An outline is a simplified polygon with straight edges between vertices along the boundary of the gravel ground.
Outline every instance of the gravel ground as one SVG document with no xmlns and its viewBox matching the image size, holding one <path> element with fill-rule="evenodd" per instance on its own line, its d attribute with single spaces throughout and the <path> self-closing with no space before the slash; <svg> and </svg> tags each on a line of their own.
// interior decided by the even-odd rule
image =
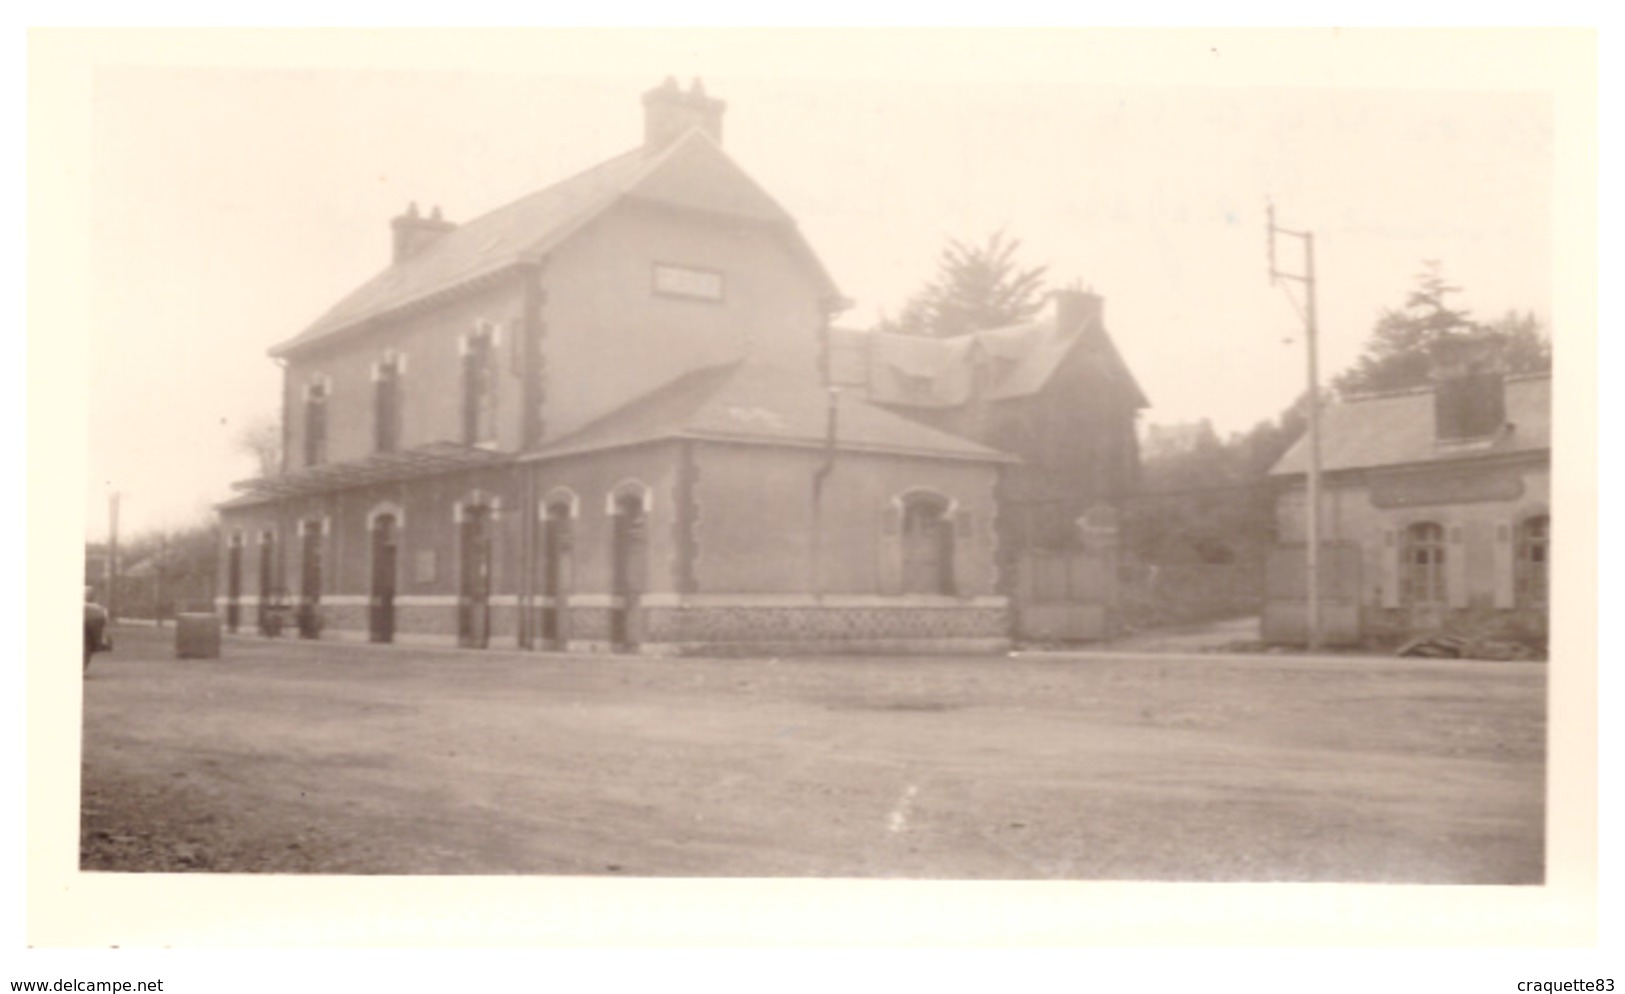
<svg viewBox="0 0 1625 994">
<path fill-rule="evenodd" d="M 1180 880 L 1538 883 L 1543 877 L 1545 670 L 1544 664 L 1261 656 L 1024 657 L 752 660 L 581 658 L 229 638 L 223 660 L 175 660 L 169 632 L 124 628 L 86 676 L 81 867 L 95 871 Z"/>
</svg>

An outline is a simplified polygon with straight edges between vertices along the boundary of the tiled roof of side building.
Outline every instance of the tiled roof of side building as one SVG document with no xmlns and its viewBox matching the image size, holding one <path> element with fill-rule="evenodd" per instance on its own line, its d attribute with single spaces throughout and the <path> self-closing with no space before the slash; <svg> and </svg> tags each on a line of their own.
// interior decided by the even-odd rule
<svg viewBox="0 0 1625 994">
<path fill-rule="evenodd" d="M 671 438 L 686 438 L 804 446 L 824 444 L 828 428 L 828 395 L 815 378 L 764 363 L 748 361 L 692 372 L 586 426 L 543 446 L 534 457 L 550 458 Z M 860 450 L 986 461 L 1014 461 L 1013 457 L 962 438 L 920 424 L 874 406 L 846 391 L 837 401 L 836 443 L 840 450 Z"/>
<path fill-rule="evenodd" d="M 635 149 L 452 229 L 415 254 L 387 268 L 334 305 L 301 334 L 272 348 L 272 355 L 286 354 L 371 319 L 546 253 L 622 200 L 648 202 L 725 214 L 795 228 L 793 218 L 702 132 L 697 129 L 661 150 Z M 829 292 L 834 286 L 798 233 L 792 236 L 798 252 L 812 264 Z"/>
<path fill-rule="evenodd" d="M 1321 464 L 1324 472 L 1455 461 L 1489 455 L 1549 451 L 1551 446 L 1551 379 L 1547 373 L 1507 377 L 1505 400 L 1507 430 L 1494 439 L 1480 444 L 1440 445 L 1436 440 L 1434 393 L 1431 388 L 1352 399 L 1323 407 L 1321 419 Z M 1307 437 L 1299 439 L 1273 467 L 1271 476 L 1307 472 Z"/>
<path fill-rule="evenodd" d="M 971 393 L 973 348 L 991 357 L 993 377 L 986 396 L 993 401 L 1030 396 L 1043 390 L 1074 348 L 1086 348 L 1089 362 L 1107 379 L 1120 384 L 1139 407 L 1147 406 L 1146 398 L 1108 334 L 1097 320 L 1081 327 L 1060 328 L 1054 315 L 1010 325 L 942 339 L 882 332 L 858 333 L 844 331 L 832 342 L 847 364 L 866 362 L 869 398 L 890 405 L 916 407 L 953 407 L 968 402 Z"/>
</svg>

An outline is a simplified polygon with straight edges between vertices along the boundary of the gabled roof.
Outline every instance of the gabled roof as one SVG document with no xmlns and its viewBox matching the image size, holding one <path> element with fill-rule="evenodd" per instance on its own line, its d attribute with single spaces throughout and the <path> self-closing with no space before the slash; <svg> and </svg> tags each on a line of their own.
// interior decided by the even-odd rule
<svg viewBox="0 0 1625 994">
<path fill-rule="evenodd" d="M 543 459 L 667 439 L 694 439 L 813 447 L 825 445 L 828 426 L 828 394 L 813 378 L 763 363 L 747 361 L 692 372 L 580 429 L 551 442 L 529 458 Z M 954 435 L 933 429 L 871 405 L 847 392 L 839 396 L 836 432 L 837 448 L 842 451 L 867 451 L 989 461 L 1014 461 L 1012 457 Z"/>
<path fill-rule="evenodd" d="M 933 338 L 892 333 L 832 330 L 833 360 L 844 376 L 867 387 L 869 400 L 893 406 L 921 408 L 952 408 L 971 400 L 975 363 L 985 357 L 990 376 L 985 399 L 1004 400 L 1030 396 L 1042 391 L 1068 356 L 1081 347 L 1089 364 L 1108 380 L 1120 384 L 1137 407 L 1148 407 L 1148 400 L 1099 320 L 1064 329 L 1052 314 L 1024 322 L 947 338 Z"/>
<path fill-rule="evenodd" d="M 1324 407 L 1321 413 L 1321 461 L 1323 472 L 1407 465 L 1454 462 L 1486 456 L 1550 451 L 1551 445 L 1551 380 L 1548 373 L 1506 378 L 1505 409 L 1508 429 L 1494 438 L 1476 442 L 1442 444 L 1436 441 L 1434 394 L 1432 388 L 1353 399 Z M 1271 475 L 1299 474 L 1307 472 L 1308 439 L 1304 436 L 1286 452 L 1271 471 Z"/>
<path fill-rule="evenodd" d="M 795 228 L 794 219 L 735 164 L 703 131 L 696 129 L 658 151 L 640 147 L 452 229 L 410 257 L 387 268 L 331 308 L 302 333 L 271 348 L 272 356 L 281 356 L 408 305 L 423 301 L 546 254 L 623 200 L 724 215 L 785 227 L 793 250 L 808 263 L 828 294 L 835 293 L 834 283 Z"/>
</svg>

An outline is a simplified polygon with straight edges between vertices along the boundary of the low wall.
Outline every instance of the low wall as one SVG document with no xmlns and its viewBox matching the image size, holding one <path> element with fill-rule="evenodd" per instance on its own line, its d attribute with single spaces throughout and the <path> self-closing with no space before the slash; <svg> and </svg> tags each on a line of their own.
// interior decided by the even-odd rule
<svg viewBox="0 0 1625 994">
<path fill-rule="evenodd" d="M 653 654 L 710 655 L 824 653 L 923 653 L 1004 651 L 1009 645 L 1009 606 L 1003 598 L 832 598 L 820 603 L 816 598 L 709 595 L 699 603 L 684 603 L 681 598 L 655 596 L 632 613 L 632 651 Z M 395 640 L 403 644 L 456 645 L 456 605 L 397 605 Z M 566 641 L 550 648 L 598 652 L 622 650 L 611 642 L 612 608 L 598 602 L 562 608 L 561 628 Z M 324 604 L 322 638 L 364 642 L 368 637 L 368 608 L 362 604 Z M 511 604 L 491 605 L 491 648 L 518 648 L 519 609 Z M 541 609 L 536 607 L 534 631 L 540 632 Z"/>
</svg>

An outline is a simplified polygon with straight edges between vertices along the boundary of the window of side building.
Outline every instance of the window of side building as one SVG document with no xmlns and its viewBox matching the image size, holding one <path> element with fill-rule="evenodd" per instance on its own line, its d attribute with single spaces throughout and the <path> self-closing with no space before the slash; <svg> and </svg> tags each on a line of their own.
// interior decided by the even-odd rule
<svg viewBox="0 0 1625 994">
<path fill-rule="evenodd" d="M 1518 526 L 1515 571 L 1516 603 L 1519 608 L 1545 610 L 1548 604 L 1549 558 L 1549 515 L 1539 515 L 1524 519 Z"/>
<path fill-rule="evenodd" d="M 1408 605 L 1444 605 L 1447 599 L 1445 561 L 1446 549 L 1444 528 L 1439 524 L 1432 522 L 1417 522 L 1406 529 L 1401 584 L 1403 602 Z"/>
</svg>

